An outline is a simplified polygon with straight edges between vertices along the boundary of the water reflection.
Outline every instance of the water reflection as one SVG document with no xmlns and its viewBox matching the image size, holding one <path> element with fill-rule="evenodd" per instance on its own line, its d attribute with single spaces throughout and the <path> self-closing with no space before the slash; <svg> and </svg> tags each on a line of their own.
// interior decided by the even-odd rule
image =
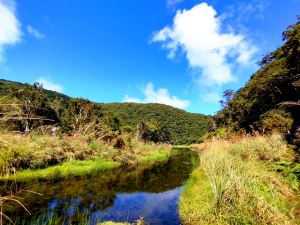
<svg viewBox="0 0 300 225">
<path fill-rule="evenodd" d="M 178 213 L 178 203 L 183 184 L 186 180 L 191 169 L 194 164 L 199 162 L 198 154 L 191 151 L 181 151 L 175 150 L 171 152 L 171 157 L 163 162 L 158 162 L 147 164 L 143 164 L 133 168 L 120 168 L 100 174 L 94 177 L 55 182 L 40 182 L 27 185 L 29 190 L 40 192 L 43 196 L 26 193 L 22 195 L 27 206 L 36 214 L 41 215 L 46 213 L 49 215 L 54 212 L 63 217 L 75 219 L 79 214 L 88 213 L 91 217 L 92 224 L 100 220 L 105 221 L 110 220 L 118 222 L 134 222 L 141 217 L 153 224 L 180 224 Z M 21 217 L 24 218 L 30 216 L 16 205 L 15 209 L 7 213 L 14 218 Z"/>
</svg>

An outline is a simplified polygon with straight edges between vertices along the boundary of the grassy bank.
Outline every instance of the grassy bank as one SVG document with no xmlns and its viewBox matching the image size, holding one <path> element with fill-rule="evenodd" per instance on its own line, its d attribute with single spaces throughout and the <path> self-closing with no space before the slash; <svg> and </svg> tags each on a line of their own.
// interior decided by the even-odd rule
<svg viewBox="0 0 300 225">
<path fill-rule="evenodd" d="M 292 166 L 294 162 L 292 152 L 282 140 L 281 135 L 273 135 L 269 137 L 262 136 L 238 138 L 227 141 L 223 140 L 212 140 L 193 147 L 199 149 L 201 161 L 201 165 L 193 171 L 180 200 L 180 215 L 184 223 L 189 224 L 209 224 L 213 223 L 222 224 L 297 224 L 293 214 L 294 198 L 298 184 L 297 176 L 293 172 Z M 287 166 L 283 169 L 279 172 L 278 168 L 283 165 Z"/>
<path fill-rule="evenodd" d="M 102 171 L 103 171 L 119 167 L 121 164 L 117 162 L 112 162 L 105 159 L 95 159 L 93 160 L 86 160 L 82 161 L 78 160 L 70 161 L 65 162 L 60 165 L 52 166 L 43 169 L 29 170 L 29 169 L 22 171 L 18 172 L 14 175 L 15 174 L 8 174 L 1 177 L 2 180 L 14 180 L 15 178 L 19 181 L 39 180 L 40 179 L 44 180 L 65 179 L 71 178 L 75 176 L 84 176 L 92 174 L 96 175 Z"/>
<path fill-rule="evenodd" d="M 106 170 L 118 167 L 122 165 L 134 165 L 138 163 L 164 160 L 169 157 L 170 146 L 163 144 L 156 144 L 152 143 L 146 144 L 137 140 L 130 140 L 123 149 L 117 149 L 113 148 L 112 143 L 104 143 L 100 141 L 94 140 L 88 137 L 76 137 L 41 135 L 32 135 L 24 136 L 16 134 L 6 133 L 1 133 L 0 138 L 0 180 L 8 180 L 17 179 L 17 181 L 22 181 L 34 179 L 41 179 L 48 180 L 62 178 L 69 178 L 75 176 L 81 176 L 93 174 Z"/>
</svg>

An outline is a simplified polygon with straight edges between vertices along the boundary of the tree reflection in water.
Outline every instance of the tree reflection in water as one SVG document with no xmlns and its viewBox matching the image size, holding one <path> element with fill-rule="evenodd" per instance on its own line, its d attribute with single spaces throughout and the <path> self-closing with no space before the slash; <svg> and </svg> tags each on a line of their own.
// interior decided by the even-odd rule
<svg viewBox="0 0 300 225">
<path fill-rule="evenodd" d="M 80 214 L 84 214 L 91 215 L 93 222 L 99 219 L 104 220 L 124 221 L 133 222 L 143 216 L 149 221 L 159 221 L 159 224 L 165 224 L 161 221 L 176 220 L 180 223 L 177 213 L 178 209 L 178 199 L 180 195 L 182 186 L 195 163 L 199 163 L 199 158 L 197 153 L 186 150 L 175 150 L 171 152 L 171 157 L 163 162 L 155 162 L 146 164 L 142 164 L 132 168 L 124 167 L 105 172 L 94 177 L 78 178 L 69 180 L 54 182 L 40 182 L 27 184 L 27 189 L 41 193 L 42 196 L 35 195 L 28 193 L 23 194 L 24 201 L 34 214 L 44 216 L 45 212 L 49 215 L 55 213 L 59 216 L 76 220 Z M 5 212 L 14 219 L 18 217 L 24 218 L 29 216 L 16 205 L 11 211 Z"/>
</svg>

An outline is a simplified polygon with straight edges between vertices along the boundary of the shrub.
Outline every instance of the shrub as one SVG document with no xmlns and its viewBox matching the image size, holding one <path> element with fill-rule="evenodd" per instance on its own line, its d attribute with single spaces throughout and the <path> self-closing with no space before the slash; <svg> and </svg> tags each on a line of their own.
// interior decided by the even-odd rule
<svg viewBox="0 0 300 225">
<path fill-rule="evenodd" d="M 170 140 L 170 135 L 165 126 L 164 125 L 154 121 L 149 122 L 143 121 L 139 124 L 138 129 L 138 136 L 140 136 L 143 140 L 148 141 L 152 141 L 156 143 L 159 142 L 169 142 Z"/>
<path fill-rule="evenodd" d="M 293 120 L 289 113 L 285 112 L 284 110 L 272 109 L 261 115 L 259 121 L 255 123 L 260 131 L 261 131 L 269 133 L 284 133 L 290 130 L 292 126 L 293 122 Z"/>
<path fill-rule="evenodd" d="M 120 134 L 115 140 L 113 144 L 113 147 L 117 149 L 123 149 L 125 146 L 125 142 L 122 136 Z"/>
<path fill-rule="evenodd" d="M 128 149 L 132 149 L 133 145 L 132 147 L 132 136 L 130 135 L 129 134 L 126 138 L 126 145 L 130 148 Z"/>
<path fill-rule="evenodd" d="M 133 133 L 134 132 L 134 128 L 131 126 L 129 126 L 125 125 L 127 126 L 122 126 L 121 129 L 122 132 L 127 133 Z"/>
</svg>

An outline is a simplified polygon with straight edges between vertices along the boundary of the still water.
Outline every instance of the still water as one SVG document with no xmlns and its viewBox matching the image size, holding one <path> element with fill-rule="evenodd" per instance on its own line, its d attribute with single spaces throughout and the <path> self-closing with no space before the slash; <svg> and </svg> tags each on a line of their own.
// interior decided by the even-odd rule
<svg viewBox="0 0 300 225">
<path fill-rule="evenodd" d="M 55 215 L 68 219 L 72 218 L 72 224 L 76 224 L 76 219 L 82 215 L 88 215 L 92 224 L 105 221 L 125 222 L 134 223 L 143 216 L 143 219 L 151 224 L 181 224 L 178 212 L 178 206 L 179 198 L 182 192 L 183 186 L 192 168 L 200 161 L 197 153 L 185 150 L 172 150 L 170 158 L 162 162 L 147 163 L 130 168 L 126 167 L 104 172 L 96 176 L 83 178 L 78 178 L 66 181 L 46 182 L 41 182 L 26 184 L 27 189 L 42 194 L 42 196 L 31 193 L 23 193 L 21 196 L 29 209 L 35 214 L 35 218 L 42 217 L 48 217 Z M 26 212 L 16 205 L 14 209 L 6 213 L 14 219 L 20 218 L 24 219 L 33 220 Z"/>
</svg>

